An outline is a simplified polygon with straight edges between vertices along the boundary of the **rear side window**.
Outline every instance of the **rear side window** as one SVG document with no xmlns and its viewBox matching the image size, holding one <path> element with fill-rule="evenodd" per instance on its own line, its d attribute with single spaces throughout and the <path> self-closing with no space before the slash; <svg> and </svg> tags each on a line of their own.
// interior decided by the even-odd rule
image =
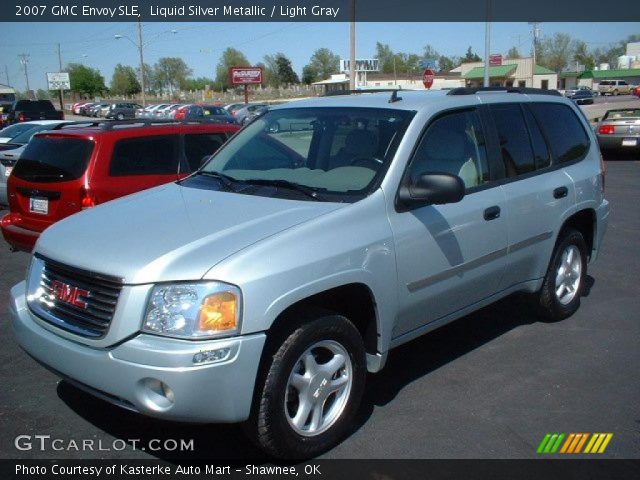
<svg viewBox="0 0 640 480">
<path fill-rule="evenodd" d="M 564 163 L 578 160 L 584 158 L 589 149 L 590 143 L 589 138 L 577 116 L 570 107 L 561 104 L 543 103 L 533 103 L 529 105 L 542 130 L 550 147 L 554 163 Z"/>
<path fill-rule="evenodd" d="M 52 137 L 35 137 L 31 139 L 13 170 L 12 175 L 27 181 L 42 182 L 50 183 L 55 182 L 74 180 L 82 176 L 86 170 L 94 145 L 92 141 L 83 139 L 51 136 Z"/>
<path fill-rule="evenodd" d="M 500 151 L 503 159 L 508 177 L 511 177 L 528 173 L 534 171 L 536 167 L 528 132 L 523 115 L 522 110 L 519 104 L 506 104 L 504 105 L 492 105 L 491 108 L 498 135 Z"/>
<path fill-rule="evenodd" d="M 167 136 L 152 136 L 119 140 L 115 144 L 109 170 L 109 176 L 159 175 L 178 174 L 177 135 L 169 135 Z"/>
<path fill-rule="evenodd" d="M 188 134 L 184 136 L 184 147 L 186 156 L 190 171 L 194 171 L 199 168 L 204 157 L 207 157 L 217 151 L 227 139 L 226 133 L 216 133 L 214 134 Z"/>
<path fill-rule="evenodd" d="M 550 154 L 543 135 L 537 122 L 529 110 L 525 107 L 524 114 L 530 135 L 531 143 L 533 149 L 535 160 L 536 169 L 541 169 L 550 166 L 551 162 Z"/>
</svg>

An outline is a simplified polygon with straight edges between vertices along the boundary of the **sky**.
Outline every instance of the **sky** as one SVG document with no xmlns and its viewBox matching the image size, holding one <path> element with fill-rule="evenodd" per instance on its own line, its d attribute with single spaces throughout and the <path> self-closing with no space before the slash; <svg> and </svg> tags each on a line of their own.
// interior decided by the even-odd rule
<svg viewBox="0 0 640 480">
<path fill-rule="evenodd" d="M 145 63 L 153 64 L 163 56 L 180 56 L 193 71 L 193 76 L 214 77 L 215 67 L 223 50 L 230 46 L 241 50 L 252 63 L 260 62 L 265 55 L 282 52 L 292 60 L 294 69 L 300 74 L 315 49 L 326 47 L 342 58 L 348 58 L 349 23 L 154 23 L 143 23 Z M 137 27 L 135 23 L 40 23 L 36 25 L 20 23 L 0 23 L 0 83 L 6 83 L 6 70 L 9 76 L 9 83 L 19 90 L 25 90 L 25 76 L 18 54 L 29 53 L 28 70 L 31 89 L 46 88 L 46 72 L 58 71 L 57 43 L 60 42 L 63 65 L 71 62 L 84 64 L 100 71 L 109 85 L 115 64 L 139 66 L 137 46 L 125 38 L 115 40 L 114 35 L 124 35 L 137 42 Z M 469 46 L 482 57 L 484 50 L 485 23 L 391 23 L 357 23 L 356 58 L 371 58 L 375 53 L 376 41 L 389 44 L 392 50 L 420 54 L 424 46 L 430 44 L 443 55 L 463 55 Z M 539 27 L 542 38 L 561 31 L 586 42 L 590 48 L 606 47 L 640 31 L 640 23 L 541 23 Z M 529 54 L 531 47 L 531 25 L 523 23 L 491 23 L 491 53 L 506 53 L 510 47 L 516 46 L 522 55 Z"/>
</svg>

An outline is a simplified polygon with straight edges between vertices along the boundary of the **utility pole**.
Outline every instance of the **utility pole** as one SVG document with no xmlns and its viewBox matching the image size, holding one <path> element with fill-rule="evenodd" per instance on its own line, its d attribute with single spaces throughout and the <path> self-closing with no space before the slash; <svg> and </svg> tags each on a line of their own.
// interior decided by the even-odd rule
<svg viewBox="0 0 640 480">
<path fill-rule="evenodd" d="M 539 31 L 538 26 L 538 22 L 530 22 L 530 25 L 532 25 L 533 47 L 532 53 L 532 57 L 531 86 L 535 87 L 534 81 L 535 81 L 536 54 Z"/>
<path fill-rule="evenodd" d="M 356 71 L 356 31 L 356 23 L 355 25 L 356 17 L 356 0 L 351 0 L 351 12 L 350 35 L 350 61 L 349 72 L 350 90 L 356 90 L 356 77 L 355 79 Z"/>
<path fill-rule="evenodd" d="M 146 108 L 145 85 L 145 73 L 144 69 L 143 48 L 143 38 L 142 25 L 140 19 L 138 19 L 138 43 L 140 62 L 140 67 L 141 89 L 141 98 L 142 106 Z"/>
<path fill-rule="evenodd" d="M 23 66 L 26 83 L 27 96 L 31 98 L 31 91 L 29 83 L 28 73 L 27 66 L 28 62 L 29 54 L 24 53 L 17 56 L 19 56 L 20 57 L 20 61 Z"/>
<path fill-rule="evenodd" d="M 490 77 L 489 73 L 490 63 L 490 36 L 491 32 L 490 13 L 490 0 L 486 0 L 486 16 L 487 14 L 485 25 L 485 37 L 484 74 L 483 87 L 490 87 Z"/>
<path fill-rule="evenodd" d="M 57 49 L 59 64 L 59 72 L 62 72 L 63 67 L 62 66 L 62 61 L 60 44 L 58 41 L 57 45 Z M 61 111 L 64 111 L 63 96 L 63 92 L 62 87 L 59 91 L 59 99 L 60 107 Z"/>
<path fill-rule="evenodd" d="M 9 66 L 5 65 L 5 71 L 7 86 L 10 86 L 9 74 L 8 67 Z"/>
</svg>

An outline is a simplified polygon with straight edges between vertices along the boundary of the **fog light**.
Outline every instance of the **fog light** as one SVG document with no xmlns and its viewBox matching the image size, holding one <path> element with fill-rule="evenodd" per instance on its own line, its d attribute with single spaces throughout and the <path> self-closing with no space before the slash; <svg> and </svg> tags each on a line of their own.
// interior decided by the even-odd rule
<svg viewBox="0 0 640 480">
<path fill-rule="evenodd" d="M 221 349 L 202 351 L 195 354 L 193 358 L 193 364 L 202 364 L 220 362 L 225 360 L 229 358 L 231 350 L 230 348 L 221 348 Z"/>
</svg>

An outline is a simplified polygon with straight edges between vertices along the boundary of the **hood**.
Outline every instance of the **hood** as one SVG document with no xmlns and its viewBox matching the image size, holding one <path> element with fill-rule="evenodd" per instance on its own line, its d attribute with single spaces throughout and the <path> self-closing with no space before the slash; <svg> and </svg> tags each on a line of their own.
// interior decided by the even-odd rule
<svg viewBox="0 0 640 480">
<path fill-rule="evenodd" d="M 240 194 L 186 187 L 176 184 L 169 184 L 120 199 L 74 215 L 53 225 L 44 231 L 36 245 L 35 252 L 62 263 L 91 271 L 122 277 L 127 284 L 153 283 L 163 281 L 198 280 L 216 264 L 238 251 L 277 233 L 342 207 L 345 204 L 291 200 Z"/>
</svg>

